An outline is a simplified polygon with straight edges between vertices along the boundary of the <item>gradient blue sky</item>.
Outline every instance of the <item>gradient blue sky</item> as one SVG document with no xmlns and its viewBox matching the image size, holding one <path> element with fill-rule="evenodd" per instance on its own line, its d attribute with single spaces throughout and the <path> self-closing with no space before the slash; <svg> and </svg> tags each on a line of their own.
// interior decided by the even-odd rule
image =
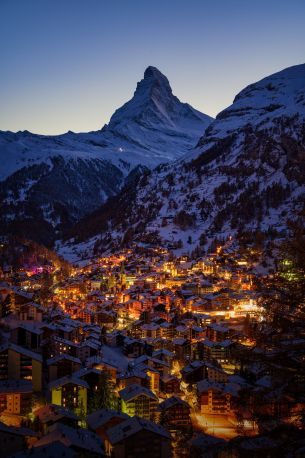
<svg viewBox="0 0 305 458">
<path fill-rule="evenodd" d="M 85 131 L 100 129 L 108 121 L 114 110 L 131 98 L 137 82 L 142 78 L 144 70 L 148 65 L 156 66 L 168 77 L 175 95 L 202 111 L 213 116 L 231 103 L 237 92 L 247 85 L 285 67 L 305 62 L 305 0 L 72 0 L 0 0 L 0 130 L 29 130 L 36 133 L 53 134 L 62 133 L 68 130 Z"/>
</svg>

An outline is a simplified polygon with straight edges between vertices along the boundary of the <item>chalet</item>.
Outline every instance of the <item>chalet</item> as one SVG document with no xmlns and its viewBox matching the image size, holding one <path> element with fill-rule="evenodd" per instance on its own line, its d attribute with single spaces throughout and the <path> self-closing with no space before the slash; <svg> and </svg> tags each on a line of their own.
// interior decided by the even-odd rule
<svg viewBox="0 0 305 458">
<path fill-rule="evenodd" d="M 89 341 L 89 340 L 81 342 L 76 342 L 68 340 L 55 336 L 52 340 L 52 348 L 55 355 L 67 354 L 74 357 L 79 358 L 83 362 L 91 356 L 97 355 L 102 344 L 95 342 Z"/>
<path fill-rule="evenodd" d="M 232 350 L 235 345 L 231 340 L 227 339 L 223 341 L 219 342 L 211 341 L 208 339 L 198 342 L 198 347 L 200 359 L 207 360 L 215 360 L 219 363 L 229 362 L 232 357 Z"/>
<path fill-rule="evenodd" d="M 121 374 L 118 377 L 117 382 L 119 389 L 123 389 L 126 387 L 130 385 L 137 384 L 143 386 L 148 387 L 149 383 L 149 378 L 147 374 L 143 371 L 135 369 L 137 368 L 133 368 Z"/>
<path fill-rule="evenodd" d="M 141 337 L 144 338 L 155 338 L 160 337 L 160 326 L 154 323 L 146 323 L 148 324 L 143 324 L 141 327 Z"/>
<path fill-rule="evenodd" d="M 76 452 L 76 456 L 84 456 L 90 458 L 100 458 L 105 457 L 103 442 L 99 436 L 93 432 L 86 429 L 80 428 L 76 429 L 60 423 L 56 423 L 50 427 L 48 433 L 39 439 L 34 445 L 34 447 L 48 446 L 56 442 L 60 442 Z"/>
<path fill-rule="evenodd" d="M 8 378 L 8 345 L 4 345 L 0 346 L 0 380 L 7 380 Z"/>
<path fill-rule="evenodd" d="M 128 386 L 119 392 L 121 403 L 121 411 L 131 416 L 135 416 L 136 415 L 146 419 L 154 419 L 156 411 L 158 400 L 157 396 L 149 389 L 139 385 L 135 384 Z"/>
<path fill-rule="evenodd" d="M 0 371 L 0 375 L 2 379 L 17 380 L 27 380 L 32 381 L 33 389 L 36 392 L 41 391 L 42 387 L 42 356 L 35 352 L 13 343 L 9 343 L 0 347 L 0 362 L 6 364 Z"/>
<path fill-rule="evenodd" d="M 181 373 L 183 381 L 187 383 L 195 383 L 203 379 L 206 379 L 210 381 L 225 382 L 228 380 L 228 375 L 225 371 L 209 362 L 205 361 L 193 361 L 186 366 L 182 368 Z"/>
<path fill-rule="evenodd" d="M 92 367 L 96 369 L 101 370 L 107 373 L 112 383 L 116 383 L 117 377 L 117 375 L 119 370 L 118 366 L 112 364 L 102 358 L 103 357 L 96 356 L 88 359 L 87 358 L 86 364 L 88 367 Z"/>
<path fill-rule="evenodd" d="M 159 414 L 159 422 L 164 426 L 170 431 L 183 430 L 189 430 L 192 425 L 190 415 L 190 407 L 188 403 L 176 396 L 172 396 L 159 404 L 157 410 Z"/>
<path fill-rule="evenodd" d="M 30 429 L 26 428 L 13 427 L 5 425 L 4 423 L 0 422 L 0 442 L 2 450 L 5 454 L 5 456 L 11 456 L 17 453 L 34 444 L 35 441 L 37 441 L 38 434 Z"/>
<path fill-rule="evenodd" d="M 143 365 L 145 365 L 150 368 L 152 368 L 156 370 L 162 375 L 167 374 L 169 371 L 170 365 L 166 362 L 162 360 L 145 355 L 143 355 L 135 359 L 133 363 L 135 367 L 139 368 L 142 367 L 143 369 Z"/>
<path fill-rule="evenodd" d="M 223 447 L 225 446 L 226 442 L 225 440 L 218 437 L 213 436 L 203 433 L 197 433 L 194 438 L 190 442 L 190 456 L 196 458 L 204 456 L 211 457 L 219 455 L 221 456 L 221 452 L 223 451 Z M 234 456 L 239 456 L 238 454 Z M 245 458 L 250 458 L 246 456 Z"/>
<path fill-rule="evenodd" d="M 44 331 L 44 334 L 45 338 L 50 338 L 54 336 L 55 337 L 56 336 L 62 339 L 71 340 L 71 341 L 77 338 L 77 330 L 73 327 L 65 324 L 49 323 L 43 323 L 41 327 Z"/>
<path fill-rule="evenodd" d="M 31 381 L 25 380 L 2 380 L 0 383 L 0 414 L 19 415 L 25 415 L 31 411 L 32 399 L 33 393 L 33 389 Z"/>
<path fill-rule="evenodd" d="M 47 458 L 61 457 L 70 458 L 77 458 L 78 454 L 70 448 L 61 442 L 56 442 L 48 444 L 34 447 L 18 453 L 14 455 L 14 458 L 28 458 L 26 457 L 35 458 L 42 458 L 40 457 Z"/>
<path fill-rule="evenodd" d="M 47 360 L 47 363 L 49 375 L 49 381 L 53 381 L 59 378 L 72 374 L 80 369 L 82 364 L 80 359 L 71 356 L 67 354 L 63 354 L 56 356 Z"/>
<path fill-rule="evenodd" d="M 191 350 L 191 345 L 189 340 L 188 339 L 180 338 L 176 338 L 172 340 L 173 346 L 173 351 L 175 354 L 176 358 L 180 361 L 185 361 L 186 358 L 190 356 Z"/>
<path fill-rule="evenodd" d="M 107 454 L 114 458 L 124 458 L 128 456 L 133 457 L 160 458 L 167 458 L 171 457 L 171 435 L 162 426 L 150 421 L 137 417 L 133 417 L 108 430 L 107 433 L 107 438 L 105 441 L 105 446 Z"/>
<path fill-rule="evenodd" d="M 102 327 L 104 326 L 107 329 L 111 330 L 113 327 L 116 321 L 116 315 L 114 312 L 110 311 L 102 310 L 98 310 L 98 311 L 94 313 L 94 317 L 93 322 L 97 324 Z"/>
<path fill-rule="evenodd" d="M 86 414 L 87 410 L 87 392 L 89 389 L 89 385 L 85 381 L 75 377 L 71 376 L 67 376 L 49 383 L 49 389 L 51 393 L 51 403 L 57 405 L 62 406 L 69 409 L 73 409 L 77 414 Z"/>
<path fill-rule="evenodd" d="M 204 337 L 205 333 L 206 332 L 204 327 L 197 326 L 193 325 L 190 329 L 191 337 L 192 340 L 196 340 L 200 339 Z"/>
<path fill-rule="evenodd" d="M 183 325 L 176 326 L 175 333 L 178 338 L 190 339 L 190 330 L 187 326 Z"/>
<path fill-rule="evenodd" d="M 237 398 L 240 387 L 238 384 L 230 383 L 225 384 L 206 380 L 201 380 L 197 385 L 197 394 L 198 404 L 200 408 L 201 413 L 217 414 L 222 415 L 228 415 L 233 413 L 234 409 L 234 399 Z"/>
<path fill-rule="evenodd" d="M 142 340 L 132 339 L 128 337 L 124 339 L 124 354 L 129 357 L 137 357 L 143 355 L 147 355 L 152 354 L 152 346 L 146 342 L 140 341 Z"/>
<path fill-rule="evenodd" d="M 91 430 L 95 431 L 95 433 L 99 435 L 104 442 L 107 437 L 107 433 L 108 429 L 112 428 L 130 418 L 127 414 L 120 412 L 108 409 L 101 409 L 94 412 L 87 416 L 87 423 Z"/>
<path fill-rule="evenodd" d="M 18 314 L 20 310 L 21 306 L 33 300 L 33 293 L 26 292 L 21 289 L 17 287 L 11 287 L 10 298 L 11 309 L 13 312 Z"/>
<path fill-rule="evenodd" d="M 43 330 L 35 325 L 27 324 L 23 323 L 11 330 L 11 342 L 21 346 L 37 352 L 41 352 L 41 344 L 43 336 Z"/>
<path fill-rule="evenodd" d="M 175 329 L 173 324 L 166 321 L 160 324 L 160 336 L 166 338 L 173 338 L 174 336 L 174 329 Z"/>
<path fill-rule="evenodd" d="M 180 380 L 176 377 L 172 375 L 165 374 L 160 380 L 160 389 L 162 393 L 171 394 L 176 394 L 180 393 Z"/>
<path fill-rule="evenodd" d="M 41 433 L 46 434 L 51 426 L 52 426 L 56 423 L 61 423 L 74 428 L 77 428 L 79 419 L 72 411 L 65 408 L 61 406 L 53 404 L 48 404 L 42 407 L 41 407 L 34 412 L 35 417 L 38 421 L 38 428 Z"/>
<path fill-rule="evenodd" d="M 209 340 L 216 342 L 221 342 L 225 340 L 229 337 L 229 330 L 226 326 L 215 323 L 214 323 L 207 325 L 206 336 Z"/>
<path fill-rule="evenodd" d="M 175 355 L 171 352 L 165 349 L 161 348 L 161 349 L 154 351 L 152 356 L 155 359 L 163 361 L 167 363 L 171 366 L 173 360 Z"/>
<path fill-rule="evenodd" d="M 86 368 L 81 369 L 72 376 L 87 383 L 88 387 L 87 392 L 87 403 L 89 403 L 99 389 L 101 382 L 102 384 L 105 382 L 109 384 L 112 382 L 104 377 L 109 375 L 102 370 L 95 368 Z"/>
<path fill-rule="evenodd" d="M 195 361 L 191 362 L 182 368 L 180 372 L 181 372 L 182 378 L 185 383 L 195 383 L 204 378 L 206 378 L 206 374 L 207 370 L 205 363 L 200 361 Z"/>
<path fill-rule="evenodd" d="M 41 305 L 33 302 L 28 302 L 20 305 L 18 317 L 21 321 L 35 321 L 42 322 L 43 308 Z"/>
</svg>

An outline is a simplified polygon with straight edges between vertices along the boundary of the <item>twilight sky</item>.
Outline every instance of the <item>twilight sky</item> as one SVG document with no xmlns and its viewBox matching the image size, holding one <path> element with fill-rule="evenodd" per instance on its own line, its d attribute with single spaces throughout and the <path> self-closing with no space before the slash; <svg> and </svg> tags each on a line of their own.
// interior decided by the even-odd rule
<svg viewBox="0 0 305 458">
<path fill-rule="evenodd" d="M 168 78 L 174 93 L 182 101 L 187 102 L 203 112 L 213 116 L 231 103 L 236 93 L 249 84 L 286 67 L 305 62 L 305 0 L 300 0 L 0 0 L 0 130 L 29 130 L 36 133 L 57 134 L 68 130 L 79 131 L 97 130 L 105 124 L 116 109 L 132 97 L 137 81 L 142 79 L 145 68 L 149 65 L 157 66 Z"/>
</svg>

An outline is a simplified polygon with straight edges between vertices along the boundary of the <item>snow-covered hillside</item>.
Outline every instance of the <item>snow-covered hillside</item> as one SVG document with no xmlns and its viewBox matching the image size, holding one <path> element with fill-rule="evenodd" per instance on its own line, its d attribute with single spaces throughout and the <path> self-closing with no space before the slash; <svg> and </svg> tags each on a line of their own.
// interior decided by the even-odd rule
<svg viewBox="0 0 305 458">
<path fill-rule="evenodd" d="M 218 114 L 214 123 L 211 124 L 208 130 L 201 138 L 199 145 L 203 145 L 209 148 L 211 142 L 215 139 L 224 138 L 233 133 L 250 125 L 260 131 L 264 129 L 272 128 L 275 120 L 282 117 L 291 118 L 295 116 L 305 117 L 305 64 L 296 66 L 290 67 L 248 86 L 239 93 L 235 98 L 233 104 Z"/>
<path fill-rule="evenodd" d="M 109 123 L 99 131 L 86 133 L 77 133 L 69 132 L 63 135 L 55 136 L 34 135 L 29 132 L 0 132 L 0 196 L 2 204 L 1 221 L 2 233 L 9 232 L 21 234 L 28 223 L 29 229 L 25 235 L 31 235 L 32 223 L 39 223 L 48 236 L 41 241 L 50 243 L 54 236 L 53 232 L 63 229 L 100 206 L 108 197 L 116 194 L 130 175 L 141 171 L 143 167 L 152 167 L 178 158 L 188 153 L 194 146 L 212 119 L 180 101 L 173 95 L 167 78 L 154 67 L 147 67 L 143 80 L 139 82 L 133 98 L 114 113 Z"/>
<path fill-rule="evenodd" d="M 103 250 L 108 247 L 132 241 L 144 242 L 159 241 L 189 253 L 199 245 L 207 247 L 214 240 L 248 232 L 254 233 L 263 232 L 271 237 L 280 236 L 285 233 L 288 219 L 295 219 L 305 200 L 305 64 L 283 70 L 247 87 L 237 95 L 232 105 L 220 113 L 206 130 L 193 151 L 174 163 L 161 166 L 141 179 L 136 190 L 122 193 L 108 205 L 102 206 L 100 210 L 77 226 L 74 234 L 77 240 L 87 240 L 86 250 Z M 120 208 L 120 218 L 116 217 Z M 97 227 L 100 233 L 97 237 Z"/>
</svg>

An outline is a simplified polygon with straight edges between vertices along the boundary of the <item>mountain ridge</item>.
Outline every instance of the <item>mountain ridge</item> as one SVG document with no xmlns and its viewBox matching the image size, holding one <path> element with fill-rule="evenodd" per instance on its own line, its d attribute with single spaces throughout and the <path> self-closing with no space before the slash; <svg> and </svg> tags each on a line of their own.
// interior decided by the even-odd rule
<svg viewBox="0 0 305 458">
<path fill-rule="evenodd" d="M 2 211 L 0 221 L 2 225 L 2 233 L 22 231 L 22 223 L 27 220 L 31 229 L 38 220 L 49 235 L 44 242 L 50 244 L 62 231 L 85 215 L 93 211 L 108 198 L 119 192 L 130 173 L 139 167 L 152 167 L 169 161 L 188 152 L 196 143 L 212 118 L 200 113 L 195 117 L 189 117 L 190 109 L 180 102 L 173 94 L 167 78 L 153 66 L 145 70 L 144 78 L 138 84 L 134 97 L 115 112 L 108 124 L 98 131 L 85 133 L 70 132 L 56 136 L 33 134 L 27 131 L 14 133 L 9 131 L 0 132 L 0 157 L 2 166 L 0 172 L 0 196 L 2 204 Z M 153 105 L 147 103 L 147 97 L 150 93 L 154 94 Z M 21 235 L 31 236 L 31 230 Z"/>
<path fill-rule="evenodd" d="M 199 248 L 209 248 L 217 238 L 222 239 L 242 233 L 263 233 L 267 237 L 284 236 L 288 226 L 288 220 L 297 218 L 297 213 L 302 210 L 305 200 L 305 68 L 304 63 L 271 75 L 249 86 L 240 92 L 231 106 L 221 112 L 209 126 L 193 151 L 170 165 L 161 165 L 139 182 L 132 201 L 125 202 L 127 210 L 121 216 L 121 221 L 104 206 L 100 210 L 101 224 L 107 215 L 107 229 L 102 229 L 101 234 L 87 234 L 84 227 L 79 226 L 79 234 L 73 233 L 83 244 L 83 251 L 101 251 L 120 246 L 127 241 L 141 243 L 158 243 L 177 248 L 179 252 L 191 252 Z M 120 208 L 124 208 L 124 194 L 118 196 Z M 94 215 L 98 226 L 98 212 Z M 84 224 L 90 224 L 90 218 Z"/>
</svg>

